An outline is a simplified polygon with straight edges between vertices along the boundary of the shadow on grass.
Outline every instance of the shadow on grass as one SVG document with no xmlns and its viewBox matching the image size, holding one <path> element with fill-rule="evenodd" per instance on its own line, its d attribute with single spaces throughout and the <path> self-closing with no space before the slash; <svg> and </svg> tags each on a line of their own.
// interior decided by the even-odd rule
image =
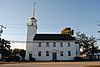
<svg viewBox="0 0 100 67">
<path fill-rule="evenodd" d="M 84 66 L 87 67 L 100 67 L 100 65 L 92 65 L 90 66 Z"/>
</svg>

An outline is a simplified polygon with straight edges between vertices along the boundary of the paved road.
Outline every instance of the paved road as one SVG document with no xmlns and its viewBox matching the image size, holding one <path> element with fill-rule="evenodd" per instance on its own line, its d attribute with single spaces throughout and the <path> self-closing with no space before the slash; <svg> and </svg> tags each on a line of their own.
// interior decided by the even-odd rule
<svg viewBox="0 0 100 67">
<path fill-rule="evenodd" d="M 90 65 L 100 65 L 100 62 L 35 62 L 33 63 L 23 63 L 9 64 L 0 64 L 0 67 L 82 67 Z"/>
</svg>

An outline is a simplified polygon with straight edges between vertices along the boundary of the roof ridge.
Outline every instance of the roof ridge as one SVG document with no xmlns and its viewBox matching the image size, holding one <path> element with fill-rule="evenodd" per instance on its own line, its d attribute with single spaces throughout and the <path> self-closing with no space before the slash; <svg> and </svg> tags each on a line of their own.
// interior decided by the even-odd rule
<svg viewBox="0 0 100 67">
<path fill-rule="evenodd" d="M 57 34 L 36 34 L 34 38 L 32 39 L 35 40 L 75 40 L 75 37 L 74 37 L 70 35 Z"/>
</svg>

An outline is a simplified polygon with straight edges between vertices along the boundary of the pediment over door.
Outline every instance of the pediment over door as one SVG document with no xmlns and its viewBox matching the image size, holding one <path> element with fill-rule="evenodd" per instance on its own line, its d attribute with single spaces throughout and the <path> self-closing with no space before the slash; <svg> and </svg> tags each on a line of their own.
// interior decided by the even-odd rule
<svg viewBox="0 0 100 67">
<path fill-rule="evenodd" d="M 49 52 L 51 53 L 59 53 L 59 51 L 55 49 L 54 49 Z"/>
</svg>

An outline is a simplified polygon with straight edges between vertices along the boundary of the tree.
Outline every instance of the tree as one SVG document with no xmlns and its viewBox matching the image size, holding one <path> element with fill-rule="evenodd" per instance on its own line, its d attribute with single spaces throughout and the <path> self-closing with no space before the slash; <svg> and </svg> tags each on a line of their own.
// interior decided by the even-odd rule
<svg viewBox="0 0 100 67">
<path fill-rule="evenodd" d="M 61 34 L 67 34 L 72 36 L 73 34 L 74 36 L 74 30 L 70 30 L 72 29 L 69 27 L 64 28 L 61 32 Z"/>
<path fill-rule="evenodd" d="M 15 55 L 19 54 L 22 58 L 25 58 L 25 53 L 27 52 L 23 49 L 14 48 L 16 49 L 12 49 L 12 51 Z"/>
<path fill-rule="evenodd" d="M 8 41 L 0 38 L 0 52 L 2 56 L 2 58 L 9 57 L 10 55 L 10 47 L 12 46 L 8 45 L 11 43 Z"/>
<path fill-rule="evenodd" d="M 76 43 L 78 43 L 80 47 L 83 51 L 83 53 L 90 55 L 90 54 L 94 54 L 98 49 L 98 47 L 96 43 L 97 42 L 95 37 L 91 36 L 89 37 L 85 35 L 87 34 L 78 32 L 75 34 L 77 35 L 76 38 L 76 40 L 77 38 Z"/>
</svg>

